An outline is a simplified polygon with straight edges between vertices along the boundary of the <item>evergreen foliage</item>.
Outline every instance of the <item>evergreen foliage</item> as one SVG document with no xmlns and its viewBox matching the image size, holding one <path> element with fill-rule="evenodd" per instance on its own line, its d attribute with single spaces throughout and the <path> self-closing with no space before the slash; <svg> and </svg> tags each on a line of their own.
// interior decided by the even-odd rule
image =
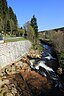
<svg viewBox="0 0 64 96">
<path fill-rule="evenodd" d="M 38 38 L 38 30 L 37 19 L 33 14 L 33 18 L 32 16 L 31 21 L 29 21 L 24 24 L 24 28 L 26 36 L 26 37 L 34 43 L 37 44 Z"/>
<path fill-rule="evenodd" d="M 31 26 L 33 27 L 35 34 L 35 38 L 38 38 L 38 30 L 37 19 L 34 14 L 33 17 L 31 19 Z"/>
<path fill-rule="evenodd" d="M 6 34 L 10 33 L 12 35 L 13 34 L 17 34 L 14 32 L 16 32 L 18 27 L 18 23 L 17 18 L 12 8 L 10 6 L 8 9 L 7 1 L 5 0 L 0 0 L 0 34 L 3 30 L 4 34 Z"/>
<path fill-rule="evenodd" d="M 14 12 L 13 11 L 13 10 L 10 6 L 9 9 L 9 18 L 10 22 L 11 34 L 17 34 L 13 32 L 17 31 L 18 23 L 17 18 Z"/>
</svg>

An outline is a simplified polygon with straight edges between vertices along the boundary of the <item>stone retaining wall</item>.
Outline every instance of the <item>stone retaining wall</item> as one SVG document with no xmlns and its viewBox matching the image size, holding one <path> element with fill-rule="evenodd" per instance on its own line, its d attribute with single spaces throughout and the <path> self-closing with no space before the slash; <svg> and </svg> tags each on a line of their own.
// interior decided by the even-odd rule
<svg viewBox="0 0 64 96">
<path fill-rule="evenodd" d="M 17 61 L 23 56 L 27 53 L 28 53 L 28 52 L 31 47 L 31 42 L 27 40 L 22 40 L 24 41 L 10 42 L 2 44 L 0 44 L 0 69 L 7 65 Z"/>
</svg>

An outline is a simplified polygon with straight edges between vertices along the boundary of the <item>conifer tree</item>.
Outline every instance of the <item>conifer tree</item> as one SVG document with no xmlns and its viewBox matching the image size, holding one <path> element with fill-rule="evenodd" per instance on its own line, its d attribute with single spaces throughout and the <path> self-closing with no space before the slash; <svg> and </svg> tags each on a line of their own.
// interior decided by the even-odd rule
<svg viewBox="0 0 64 96">
<path fill-rule="evenodd" d="M 3 29 L 3 24 L 2 13 L 2 0 L 0 0 L 0 34 Z"/>
<path fill-rule="evenodd" d="M 6 31 L 7 33 L 11 31 L 10 23 L 9 19 L 7 22 Z"/>
<path fill-rule="evenodd" d="M 8 12 L 8 8 L 7 1 L 6 0 L 2 0 L 2 7 L 3 15 L 4 19 L 5 17 Z"/>
<path fill-rule="evenodd" d="M 3 20 L 1 16 L 0 19 L 0 34 L 3 30 Z"/>
<path fill-rule="evenodd" d="M 0 0 L 0 18 L 2 15 L 2 0 Z"/>
<path fill-rule="evenodd" d="M 37 20 L 34 14 L 33 17 L 31 19 L 31 26 L 33 27 L 35 34 L 35 38 L 38 38 L 38 29 Z"/>
<path fill-rule="evenodd" d="M 10 6 L 9 9 L 9 15 L 10 21 L 11 33 L 13 32 L 11 31 L 17 31 L 18 23 L 17 18 L 14 12 L 13 11 L 13 10 Z"/>
<path fill-rule="evenodd" d="M 8 15 L 8 8 L 7 1 L 6 0 L 2 0 L 2 13 L 3 25 L 3 31 L 6 32 L 6 26 L 7 28 L 6 24 L 7 25 L 8 18 L 9 20 Z"/>
<path fill-rule="evenodd" d="M 12 34 L 14 32 L 12 31 L 17 31 L 18 23 L 17 18 L 12 8 L 10 6 L 8 9 L 7 0 L 0 0 L 0 32 L 5 31 L 3 32 L 8 34 L 8 30 L 10 33 L 10 30 Z"/>
</svg>

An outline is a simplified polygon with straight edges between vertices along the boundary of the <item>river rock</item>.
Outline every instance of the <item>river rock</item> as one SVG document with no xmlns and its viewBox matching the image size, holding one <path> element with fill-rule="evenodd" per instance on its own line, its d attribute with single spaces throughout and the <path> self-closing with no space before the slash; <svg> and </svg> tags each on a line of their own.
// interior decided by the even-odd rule
<svg viewBox="0 0 64 96">
<path fill-rule="evenodd" d="M 28 56 L 24 56 L 21 60 L 13 64 L 7 66 L 2 70 L 0 72 L 1 73 L 0 78 L 0 96 L 56 96 L 54 95 L 59 96 L 64 96 L 64 95 L 61 91 L 61 93 L 58 92 L 60 91 L 55 88 L 54 87 L 54 86 L 51 80 L 48 79 L 50 78 L 47 78 L 41 75 L 37 72 L 33 70 L 32 71 L 29 65 L 29 63 L 30 63 L 28 58 L 26 57 L 31 56 L 32 56 L 33 59 L 35 55 L 33 56 L 31 52 L 29 56 L 29 53 Z M 34 51 L 34 55 L 36 53 L 38 53 Z M 38 57 L 37 55 L 36 57 Z"/>
<path fill-rule="evenodd" d="M 20 73 L 15 73 L 17 74 L 13 74 L 9 76 L 8 76 L 10 84 L 10 86 L 13 85 L 15 86 L 12 86 L 12 90 L 11 91 L 13 92 L 10 92 L 14 94 L 15 92 L 15 95 L 12 96 L 32 96 L 32 94 L 30 90 L 27 85 L 27 84 Z M 18 93 L 16 93 L 16 92 L 17 92 Z"/>
<path fill-rule="evenodd" d="M 27 56 L 23 56 L 25 57 L 22 57 L 21 61 L 27 63 L 28 65 L 30 61 L 29 60 Z"/>
<path fill-rule="evenodd" d="M 52 85 L 51 82 L 48 81 L 47 78 L 46 78 L 42 76 L 38 73 L 34 71 L 30 71 L 29 69 L 29 71 L 21 70 L 20 73 L 21 76 L 23 76 L 23 78 L 26 82 L 33 95 L 34 96 L 41 96 L 49 94 L 50 90 L 52 89 Z"/>
<path fill-rule="evenodd" d="M 62 73 L 62 68 L 59 67 L 57 71 L 57 72 L 60 76 Z"/>
<path fill-rule="evenodd" d="M 13 96 L 13 94 L 9 92 L 8 94 L 7 92 L 5 96 Z"/>
<path fill-rule="evenodd" d="M 31 58 L 40 58 L 41 56 L 38 50 L 31 50 L 28 54 L 27 56 Z"/>
</svg>

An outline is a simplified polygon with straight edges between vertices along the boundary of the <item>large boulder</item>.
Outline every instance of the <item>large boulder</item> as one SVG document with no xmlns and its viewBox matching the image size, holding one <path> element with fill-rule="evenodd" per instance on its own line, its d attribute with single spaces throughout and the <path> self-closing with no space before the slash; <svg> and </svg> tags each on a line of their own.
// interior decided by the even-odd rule
<svg viewBox="0 0 64 96">
<path fill-rule="evenodd" d="M 32 91 L 30 92 L 34 95 L 32 96 L 44 96 L 42 95 L 48 96 L 50 94 L 52 87 L 52 83 L 48 80 L 47 79 L 47 78 L 42 76 L 38 73 L 34 71 L 30 71 L 29 69 L 29 71 L 25 70 L 21 70 L 20 73 L 20 74 L 23 78 L 28 86 L 28 88 Z"/>
</svg>

